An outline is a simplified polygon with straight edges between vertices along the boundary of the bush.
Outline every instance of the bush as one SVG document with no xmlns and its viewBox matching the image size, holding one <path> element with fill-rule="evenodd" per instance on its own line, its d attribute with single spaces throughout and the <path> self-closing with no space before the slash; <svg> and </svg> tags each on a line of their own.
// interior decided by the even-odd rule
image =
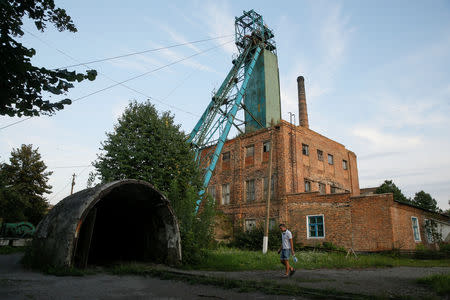
<svg viewBox="0 0 450 300">
<path fill-rule="evenodd" d="M 264 230 L 263 226 L 259 226 L 254 229 L 248 231 L 244 231 L 241 229 L 239 229 L 235 232 L 233 241 L 229 244 L 230 247 L 234 247 L 240 249 L 253 250 L 257 251 L 262 249 L 263 243 Z M 281 244 L 281 236 L 280 231 L 277 227 L 273 229 L 269 230 L 268 243 L 268 250 L 278 250 Z"/>
</svg>

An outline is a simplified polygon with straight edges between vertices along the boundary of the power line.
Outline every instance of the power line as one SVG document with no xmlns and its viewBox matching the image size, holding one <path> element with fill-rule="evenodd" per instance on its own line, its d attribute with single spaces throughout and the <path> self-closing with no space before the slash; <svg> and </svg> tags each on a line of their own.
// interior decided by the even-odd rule
<svg viewBox="0 0 450 300">
<path fill-rule="evenodd" d="M 54 70 L 65 69 L 80 66 L 87 64 L 97 63 L 100 62 L 117 59 L 145 53 L 158 51 L 177 47 L 203 42 L 220 39 L 228 37 L 233 36 L 232 34 L 228 35 L 225 35 L 217 37 L 199 40 L 189 42 L 162 47 L 145 50 L 117 56 L 100 59 L 90 61 L 67 66 L 53 69 Z M 33 35 L 33 34 L 25 30 L 29 34 Z"/>
<path fill-rule="evenodd" d="M 60 166 L 52 167 L 48 167 L 48 169 L 62 169 L 75 168 L 94 167 L 91 165 L 76 165 L 74 166 Z"/>
<path fill-rule="evenodd" d="M 64 190 L 72 183 L 72 178 L 64 187 L 57 192 L 56 193 L 52 193 L 51 198 L 50 200 L 54 200 L 58 194 L 59 194 Z M 81 175 L 89 166 L 85 166 L 87 167 L 83 169 L 80 173 L 76 175 L 77 177 Z"/>
<path fill-rule="evenodd" d="M 119 82 L 115 81 L 116 83 L 114 84 L 88 94 L 72 100 L 72 102 L 76 102 L 109 89 L 133 80 L 147 75 L 160 70 L 171 66 L 194 57 L 205 53 L 233 42 L 232 40 L 227 42 L 223 43 L 194 54 L 175 61 L 157 68 L 151 70 L 141 74 L 127 79 Z M 14 122 L 10 124 L 0 127 L 0 130 L 4 129 L 17 124 L 23 122 L 32 118 L 33 117 L 28 117 L 28 118 Z M 155 99 L 144 94 L 145 96 L 169 106 L 175 108 L 175 107 L 162 102 Z M 126 87 L 138 93 L 143 94 L 143 93 L 129 87 Z M 199 116 L 185 110 L 185 112 L 195 116 Z M 177 108 L 178 110 L 182 109 Z"/>
</svg>

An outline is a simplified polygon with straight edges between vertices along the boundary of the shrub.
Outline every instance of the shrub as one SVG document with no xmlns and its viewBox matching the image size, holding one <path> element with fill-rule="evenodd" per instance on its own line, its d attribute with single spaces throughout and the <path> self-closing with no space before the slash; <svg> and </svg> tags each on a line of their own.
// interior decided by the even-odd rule
<svg viewBox="0 0 450 300">
<path fill-rule="evenodd" d="M 263 226 L 259 226 L 252 230 L 246 231 L 239 229 L 235 232 L 234 237 L 232 241 L 229 246 L 241 249 L 253 250 L 257 251 L 262 249 L 263 242 L 264 230 Z M 280 246 L 281 242 L 281 234 L 278 228 L 273 229 L 269 230 L 268 243 L 268 250 L 278 250 Z"/>
</svg>

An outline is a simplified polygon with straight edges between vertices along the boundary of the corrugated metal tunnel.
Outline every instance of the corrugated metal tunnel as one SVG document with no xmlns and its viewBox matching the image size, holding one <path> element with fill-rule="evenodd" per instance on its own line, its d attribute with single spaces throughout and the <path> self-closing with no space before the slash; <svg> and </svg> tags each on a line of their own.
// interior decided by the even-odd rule
<svg viewBox="0 0 450 300">
<path fill-rule="evenodd" d="M 101 265 L 121 261 L 149 261 L 174 265 L 181 262 L 181 250 L 179 229 L 177 221 L 168 200 L 150 184 L 142 181 L 132 180 L 121 180 L 81 191 L 62 200 L 54 207 L 38 226 L 32 245 L 34 251 L 45 264 L 64 266 L 74 266 L 83 268 L 89 265 Z"/>
</svg>

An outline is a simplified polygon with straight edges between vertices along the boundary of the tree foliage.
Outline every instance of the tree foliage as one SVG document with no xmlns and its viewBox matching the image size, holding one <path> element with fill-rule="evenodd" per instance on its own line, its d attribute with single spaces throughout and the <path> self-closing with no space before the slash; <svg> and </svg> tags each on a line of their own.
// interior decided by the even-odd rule
<svg viewBox="0 0 450 300">
<path fill-rule="evenodd" d="M 0 172 L 0 207 L 2 216 L 6 222 L 13 222 L 27 220 L 36 226 L 48 210 L 48 204 L 43 194 L 50 193 L 51 186 L 48 183 L 48 177 L 53 173 L 46 171 L 47 167 L 41 159 L 38 149 L 33 149 L 31 145 L 23 145 L 19 148 L 15 149 L 11 152 L 10 163 L 2 165 Z"/>
<path fill-rule="evenodd" d="M 383 184 L 382 184 L 376 189 L 375 193 L 378 194 L 388 193 L 392 193 L 395 201 L 403 202 L 405 203 L 409 203 L 411 202 L 401 191 L 393 182 L 392 180 L 385 180 Z"/>
<path fill-rule="evenodd" d="M 159 190 L 168 196 L 180 224 L 184 262 L 189 262 L 199 258 L 200 249 L 206 247 L 211 240 L 212 226 L 213 204 L 207 201 L 197 216 L 195 210 L 195 203 L 198 198 L 198 193 L 201 187 L 200 173 L 194 161 L 193 154 L 179 125 L 175 125 L 173 117 L 168 111 L 159 115 L 156 109 L 150 102 L 140 103 L 133 101 L 129 105 L 114 127 L 114 131 L 109 133 L 101 148 L 102 152 L 98 157 L 94 164 L 102 182 L 106 182 L 128 178 L 144 180 L 151 183 Z"/>
<path fill-rule="evenodd" d="M 38 30 L 44 31 L 48 22 L 52 24 L 60 31 L 68 30 L 75 33 L 77 30 L 71 18 L 64 9 L 56 8 L 53 0 L 38 0 L 30 1 L 8 0 L 0 0 L 0 75 L 0 115 L 19 116 L 37 116 L 41 114 L 51 114 L 58 110 L 64 109 L 64 105 L 72 104 L 70 98 L 54 102 L 44 99 L 43 93 L 59 95 L 65 94 L 73 86 L 72 82 L 79 82 L 85 79 L 94 80 L 97 74 L 95 70 L 88 70 L 85 74 L 65 69 L 55 70 L 35 66 L 31 63 L 31 59 L 37 52 L 33 49 L 24 46 L 17 40 L 25 34 L 22 29 L 23 19 L 26 16 L 31 19 Z"/>
<path fill-rule="evenodd" d="M 413 199 L 412 198 L 412 203 L 418 206 L 428 210 L 437 212 L 439 209 L 437 205 L 437 201 L 428 193 L 427 193 L 422 190 L 422 191 L 416 193 Z"/>
</svg>

